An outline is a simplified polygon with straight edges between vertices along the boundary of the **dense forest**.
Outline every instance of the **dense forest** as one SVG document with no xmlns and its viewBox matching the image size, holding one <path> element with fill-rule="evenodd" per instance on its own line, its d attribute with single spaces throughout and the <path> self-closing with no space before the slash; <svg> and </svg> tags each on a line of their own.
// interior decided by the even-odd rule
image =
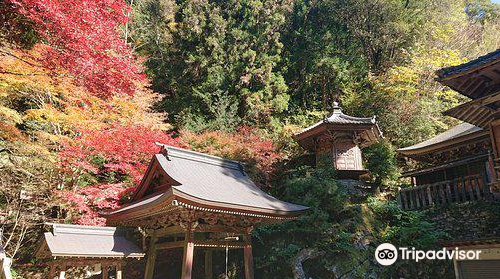
<svg viewBox="0 0 500 279">
<path fill-rule="evenodd" d="M 64 222 L 88 225 L 104 225 L 100 211 L 119 207 L 127 199 L 142 176 L 153 153 L 158 150 L 155 142 L 188 148 L 245 162 L 249 173 L 263 189 L 284 200 L 310 206 L 310 212 L 298 221 L 260 228 L 255 233 L 256 278 L 305 278 L 300 273 L 306 271 L 308 278 L 452 278 L 451 266 L 441 263 L 398 264 L 381 270 L 372 257 L 376 244 L 384 242 L 426 248 L 447 237 L 418 213 L 401 211 L 394 200 L 394 191 L 406 181 L 399 178 L 400 172 L 414 164 L 397 155 L 395 149 L 417 143 L 449 128 L 456 120 L 442 116 L 441 112 L 464 101 L 462 96 L 434 81 L 436 69 L 461 63 L 500 47 L 500 6 L 487 0 L 162 0 L 2 0 L 0 6 L 0 219 L 2 225 L 2 241 L 20 279 L 26 270 L 39 268 L 32 257 L 43 222 Z M 334 101 L 339 101 L 347 114 L 366 117 L 376 115 L 385 138 L 365 151 L 365 164 L 372 174 L 371 183 L 381 190 L 372 195 L 354 194 L 339 186 L 331 168 L 320 165 L 314 168 L 302 162 L 304 151 L 292 140 L 292 135 L 326 115 Z"/>
</svg>

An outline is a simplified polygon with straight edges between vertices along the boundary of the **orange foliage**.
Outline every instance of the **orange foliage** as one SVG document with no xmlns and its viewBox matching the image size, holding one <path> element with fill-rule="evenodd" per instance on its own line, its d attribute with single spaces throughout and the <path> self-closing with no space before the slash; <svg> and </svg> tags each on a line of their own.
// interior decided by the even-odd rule
<svg viewBox="0 0 500 279">
<path fill-rule="evenodd" d="M 247 169 L 256 181 L 263 186 L 269 187 L 271 177 L 275 169 L 276 164 L 283 156 L 271 140 L 263 138 L 259 130 L 246 126 L 242 126 L 233 133 L 217 131 L 209 131 L 199 134 L 186 131 L 181 133 L 182 140 L 188 144 L 192 149 L 210 154 L 243 162 L 247 164 Z"/>
</svg>

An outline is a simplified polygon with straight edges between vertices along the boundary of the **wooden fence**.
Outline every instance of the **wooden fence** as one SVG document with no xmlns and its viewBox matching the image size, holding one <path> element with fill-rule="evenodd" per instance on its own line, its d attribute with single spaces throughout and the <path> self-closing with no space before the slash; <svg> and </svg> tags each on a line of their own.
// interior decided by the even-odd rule
<svg viewBox="0 0 500 279">
<path fill-rule="evenodd" d="M 461 203 L 483 199 L 490 195 L 490 189 L 484 177 L 480 175 L 471 176 L 430 184 L 422 185 L 414 187 L 401 189 L 398 195 L 398 201 L 402 209 L 407 210 L 423 209 L 437 205 L 443 205 L 451 203 Z"/>
</svg>

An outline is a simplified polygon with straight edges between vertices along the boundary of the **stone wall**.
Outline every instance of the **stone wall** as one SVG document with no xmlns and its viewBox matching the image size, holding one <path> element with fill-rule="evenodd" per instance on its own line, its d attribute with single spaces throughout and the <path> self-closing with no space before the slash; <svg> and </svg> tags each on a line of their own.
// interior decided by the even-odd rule
<svg viewBox="0 0 500 279">
<path fill-rule="evenodd" d="M 428 220 L 434 223 L 437 229 L 442 230 L 448 234 L 451 240 L 466 240 L 492 238 L 500 238 L 500 201 L 478 201 L 460 204 L 453 204 L 443 207 L 437 207 L 425 210 L 424 213 Z"/>
</svg>

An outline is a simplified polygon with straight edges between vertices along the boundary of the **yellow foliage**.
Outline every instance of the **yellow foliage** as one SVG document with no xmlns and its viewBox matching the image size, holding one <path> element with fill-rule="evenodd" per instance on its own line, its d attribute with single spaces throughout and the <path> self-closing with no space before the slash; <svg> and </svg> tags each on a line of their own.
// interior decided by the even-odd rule
<svg viewBox="0 0 500 279">
<path fill-rule="evenodd" d="M 390 95 L 395 95 L 404 96 L 410 100 L 422 96 L 430 96 L 441 99 L 446 102 L 451 106 L 457 105 L 461 100 L 460 96 L 447 87 L 445 87 L 435 81 L 435 71 L 444 67 L 451 66 L 463 63 L 465 59 L 458 50 L 443 50 L 435 47 L 427 48 L 420 46 L 410 53 L 409 62 L 404 65 L 392 67 L 385 75 L 376 78 L 376 83 L 377 87 Z"/>
<path fill-rule="evenodd" d="M 9 122 L 11 123 L 18 124 L 22 122 L 22 118 L 20 114 L 16 111 L 7 107 L 3 106 L 0 105 L 0 121 Z"/>
<path fill-rule="evenodd" d="M 146 85 L 138 85 L 138 93 L 133 96 L 120 96 L 105 100 L 88 93 L 84 88 L 74 85 L 72 78 L 65 73 L 54 74 L 41 70 L 37 65 L 37 58 L 43 46 L 37 45 L 28 53 L 3 47 L 0 53 L 0 67 L 2 71 L 0 75 L 0 120 L 15 124 L 29 123 L 28 127 L 32 127 L 33 135 L 43 135 L 44 139 L 55 141 L 59 137 L 73 134 L 79 129 L 97 129 L 114 123 L 119 124 L 134 124 L 163 130 L 168 129 L 168 125 L 162 123 L 164 115 L 150 111 L 151 105 L 158 100 L 158 96 L 146 88 Z M 47 137 L 48 133 L 54 136 Z"/>
</svg>

